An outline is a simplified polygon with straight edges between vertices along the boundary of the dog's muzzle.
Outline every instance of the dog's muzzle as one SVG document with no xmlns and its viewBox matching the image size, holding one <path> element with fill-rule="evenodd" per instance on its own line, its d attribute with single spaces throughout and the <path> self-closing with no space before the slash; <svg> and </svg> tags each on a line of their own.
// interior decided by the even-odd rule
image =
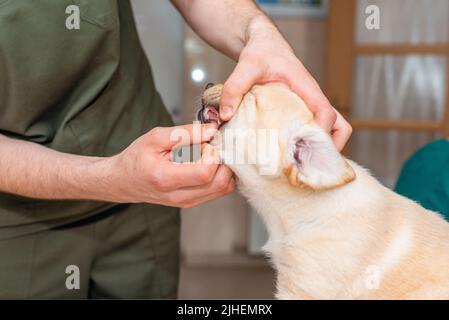
<svg viewBox="0 0 449 320">
<path fill-rule="evenodd" d="M 201 108 L 197 114 L 197 120 L 204 124 L 205 123 L 214 123 L 221 127 L 225 122 L 220 119 L 220 112 L 219 103 L 217 99 L 211 99 L 204 94 L 201 100 Z M 205 93 L 209 89 L 215 85 L 212 83 L 208 83 L 205 88 Z"/>
</svg>

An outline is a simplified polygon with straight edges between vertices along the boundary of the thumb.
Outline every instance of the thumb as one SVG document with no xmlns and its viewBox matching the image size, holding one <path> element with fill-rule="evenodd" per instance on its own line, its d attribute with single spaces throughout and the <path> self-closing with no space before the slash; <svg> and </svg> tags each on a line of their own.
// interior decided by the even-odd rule
<svg viewBox="0 0 449 320">
<path fill-rule="evenodd" d="M 209 141 L 213 137 L 217 130 L 216 125 L 214 124 L 188 124 L 190 125 L 185 125 L 170 127 L 156 127 L 146 134 L 146 142 L 157 148 L 161 151 L 171 150 L 178 147 L 196 144 L 200 144 Z"/>
<path fill-rule="evenodd" d="M 260 68 L 253 64 L 241 62 L 239 62 L 236 66 L 234 70 L 225 83 L 222 90 L 220 105 L 220 118 L 225 121 L 229 121 L 242 101 L 243 97 L 260 78 L 261 74 Z"/>
</svg>

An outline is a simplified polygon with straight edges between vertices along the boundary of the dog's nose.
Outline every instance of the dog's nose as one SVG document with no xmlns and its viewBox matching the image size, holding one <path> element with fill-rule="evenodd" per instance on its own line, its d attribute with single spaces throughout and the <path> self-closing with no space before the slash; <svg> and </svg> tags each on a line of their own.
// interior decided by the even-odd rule
<svg viewBox="0 0 449 320">
<path fill-rule="evenodd" d="M 208 83 L 205 88 L 205 90 L 206 90 L 214 86 L 216 84 L 212 83 Z"/>
</svg>

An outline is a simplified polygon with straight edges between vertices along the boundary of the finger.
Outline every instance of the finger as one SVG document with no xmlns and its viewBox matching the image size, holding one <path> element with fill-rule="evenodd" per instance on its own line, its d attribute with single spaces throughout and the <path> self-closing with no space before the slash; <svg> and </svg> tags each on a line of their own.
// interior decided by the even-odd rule
<svg viewBox="0 0 449 320">
<path fill-rule="evenodd" d="M 311 112 L 315 113 L 314 114 L 314 119 L 317 124 L 327 132 L 331 132 L 335 124 L 337 118 L 337 114 L 335 112 L 333 108 L 330 104 L 316 104 L 314 109 L 316 110 Z"/>
<path fill-rule="evenodd" d="M 186 195 L 190 195 L 191 198 L 197 198 L 209 195 L 218 192 L 223 189 L 228 185 L 229 181 L 234 178 L 232 171 L 228 167 L 224 165 L 220 165 L 217 170 L 212 180 L 208 183 L 203 185 L 190 187 L 184 187 L 177 190 L 184 192 Z"/>
<path fill-rule="evenodd" d="M 177 147 L 203 143 L 211 140 L 217 130 L 216 124 L 201 124 L 193 124 L 170 127 L 158 127 L 153 129 L 145 135 L 146 141 L 154 147 L 155 147 L 160 151 L 169 151 Z"/>
<path fill-rule="evenodd" d="M 181 188 L 203 186 L 209 184 L 214 178 L 219 166 L 218 164 L 212 164 L 188 163 L 171 163 L 171 165 L 167 166 L 165 170 L 169 173 L 170 177 L 166 179 L 165 185 L 167 189 L 172 189 L 172 190 Z"/>
<path fill-rule="evenodd" d="M 316 123 L 327 132 L 331 132 L 332 128 L 333 128 L 337 118 L 337 114 L 317 83 L 304 67 L 304 70 L 300 70 L 296 75 L 289 79 L 291 89 L 302 98 L 307 106 L 312 112 Z"/>
<path fill-rule="evenodd" d="M 190 187 L 184 187 L 176 190 L 175 192 L 179 198 L 178 200 L 183 201 L 187 201 L 205 197 L 220 192 L 227 187 L 230 181 L 233 180 L 233 174 L 231 170 L 227 167 L 223 165 L 220 165 L 213 179 L 208 183 L 200 186 Z"/>
<path fill-rule="evenodd" d="M 216 175 L 213 181 L 207 185 L 199 187 L 185 188 L 179 189 L 173 192 L 178 203 L 187 204 L 199 203 L 213 199 L 233 191 L 235 188 L 235 180 L 232 171 L 226 166 L 222 165 L 218 170 Z"/>
<path fill-rule="evenodd" d="M 216 164 L 220 164 L 220 162 L 217 150 L 212 146 L 208 143 L 203 143 L 201 146 L 201 157 L 197 162 L 197 163 L 205 165 Z"/>
<path fill-rule="evenodd" d="M 196 163 L 176 163 L 171 161 L 165 160 L 163 168 L 159 171 L 166 172 L 165 177 L 158 177 L 158 180 L 164 179 L 163 185 L 166 189 L 171 190 L 188 187 L 204 186 L 213 181 L 219 167 L 219 161 L 218 156 L 215 150 L 211 145 L 205 143 L 201 145 L 201 157 Z"/>
<path fill-rule="evenodd" d="M 225 195 L 231 193 L 235 190 L 235 181 L 234 179 L 229 182 L 229 183 L 226 189 L 219 193 L 212 194 L 204 197 L 202 198 L 196 199 L 190 202 L 188 202 L 183 206 L 189 208 L 215 199 Z"/>
<path fill-rule="evenodd" d="M 350 124 L 346 121 L 340 113 L 336 111 L 337 115 L 337 120 L 336 120 L 332 134 L 332 136 L 334 143 L 339 151 L 341 151 L 344 147 L 348 141 L 352 133 L 352 128 Z"/>
<path fill-rule="evenodd" d="M 223 87 L 220 104 L 220 117 L 222 120 L 227 121 L 231 118 L 243 99 L 243 96 L 246 94 L 262 75 L 262 70 L 256 65 L 246 62 L 239 62 L 232 73 L 225 83 Z"/>
</svg>

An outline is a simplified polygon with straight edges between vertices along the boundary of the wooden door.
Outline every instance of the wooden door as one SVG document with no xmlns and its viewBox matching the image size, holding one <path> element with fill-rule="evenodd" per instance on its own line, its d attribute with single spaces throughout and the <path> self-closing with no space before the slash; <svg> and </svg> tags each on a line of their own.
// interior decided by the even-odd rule
<svg viewBox="0 0 449 320">
<path fill-rule="evenodd" d="M 355 136 L 359 131 L 396 132 L 400 134 L 404 132 L 429 133 L 429 139 L 439 136 L 449 136 L 449 81 L 447 81 L 449 72 L 449 43 L 447 33 L 436 39 L 432 35 L 448 27 L 444 23 L 444 19 L 449 13 L 444 12 L 442 29 L 436 24 L 436 32 L 426 30 L 431 40 L 411 36 L 409 40 L 400 39 L 396 41 L 361 41 L 358 36 L 364 24 L 359 22 L 363 18 L 364 6 L 368 4 L 379 4 L 380 10 L 380 26 L 382 34 L 397 34 L 400 28 L 407 31 L 409 18 L 411 24 L 416 17 L 408 18 L 407 13 L 400 10 L 394 13 L 387 11 L 382 12 L 382 6 L 387 2 L 379 0 L 368 1 L 362 0 L 330 0 L 329 7 L 327 56 L 325 78 L 325 91 L 331 102 L 350 122 L 353 126 Z M 440 102 L 438 116 L 423 119 L 418 116 L 409 115 L 402 117 L 384 117 L 374 116 L 362 117 L 357 115 L 364 112 L 356 112 L 354 104 L 357 88 L 360 84 L 360 64 L 363 59 L 368 60 L 372 57 L 387 57 L 395 62 L 413 59 L 428 59 L 439 62 L 438 66 L 444 66 L 444 70 L 439 72 L 440 77 L 435 80 L 444 86 L 436 93 L 441 99 L 429 102 L 429 108 L 435 108 L 434 103 Z M 428 6 L 421 9 L 411 7 L 418 15 L 422 14 L 424 20 L 429 13 L 425 10 L 440 10 L 431 7 L 432 3 L 448 9 L 444 2 L 437 0 L 425 1 Z M 431 70 L 421 69 L 422 76 L 431 79 L 436 69 Z M 390 15 L 389 21 L 389 25 L 384 25 L 383 17 L 386 12 Z M 400 4 L 400 0 L 389 0 L 388 5 Z M 403 22 L 394 27 L 394 17 Z M 417 34 L 424 34 L 420 31 L 419 26 L 414 26 Z M 351 143 L 345 153 L 351 154 Z M 366 101 L 377 97 L 366 97 Z M 416 87 L 408 89 L 417 91 Z M 371 77 L 369 73 L 364 77 Z M 365 34 L 370 34 L 369 32 L 365 30 Z M 422 28 L 427 26 L 423 24 Z"/>
</svg>

